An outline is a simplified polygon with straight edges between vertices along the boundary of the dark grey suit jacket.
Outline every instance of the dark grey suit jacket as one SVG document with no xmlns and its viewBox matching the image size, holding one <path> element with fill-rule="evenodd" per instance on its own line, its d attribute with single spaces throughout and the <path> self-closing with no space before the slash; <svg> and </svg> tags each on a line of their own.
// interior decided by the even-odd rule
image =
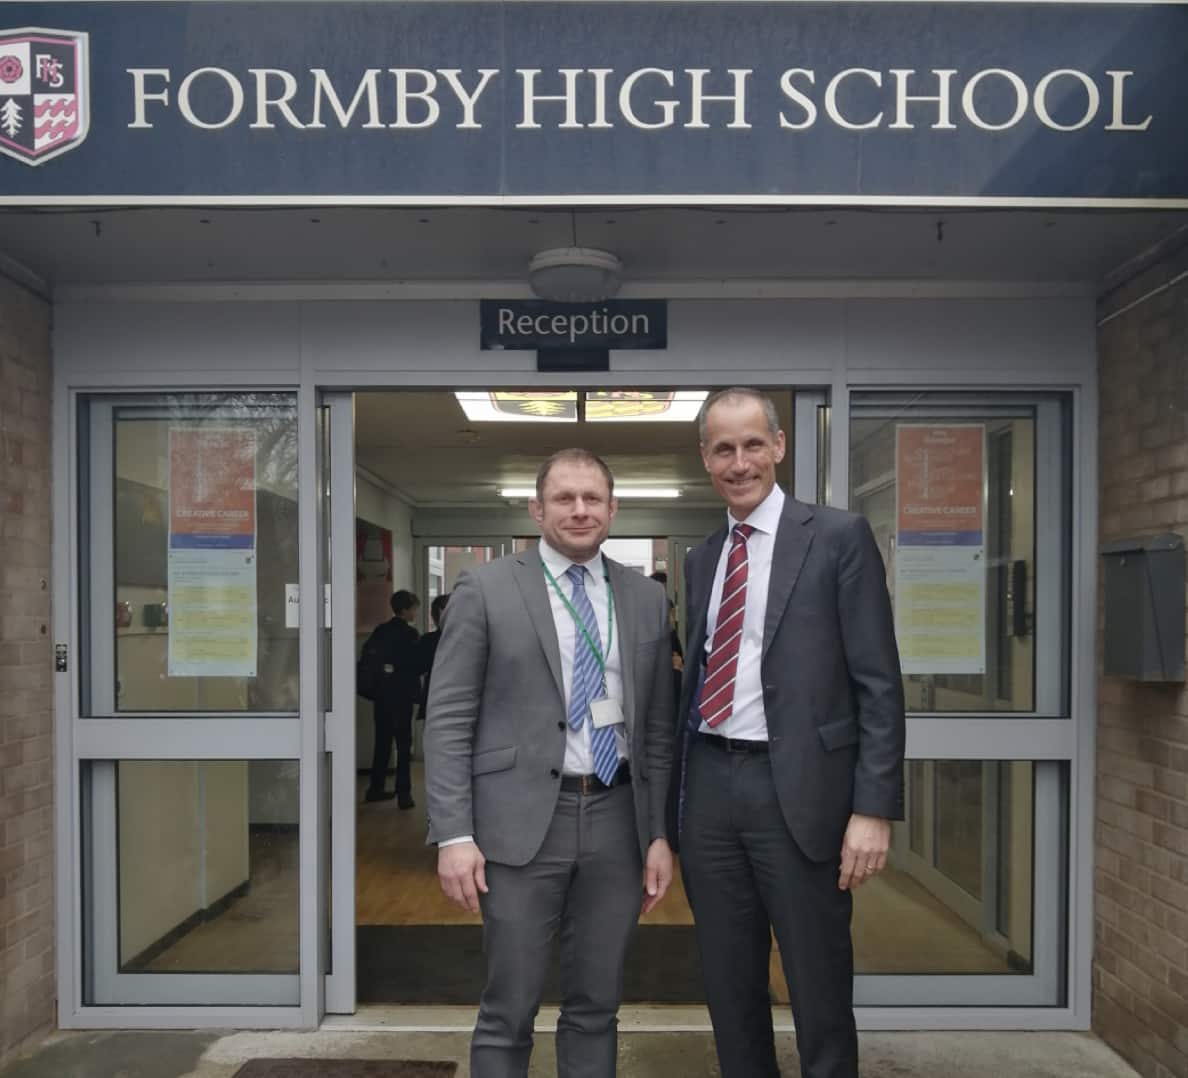
<svg viewBox="0 0 1188 1078">
<path fill-rule="evenodd" d="M 500 559 L 460 576 L 443 616 L 442 634 L 433 665 L 424 739 L 430 844 L 467 834 L 472 834 L 485 857 L 499 864 L 522 865 L 532 860 L 543 841 L 558 797 L 567 730 L 560 651 L 541 558 L 536 548 Z M 641 855 L 654 839 L 666 837 L 665 808 L 671 766 L 673 697 L 667 602 L 662 586 L 607 558 L 624 686 L 623 708 L 630 750 L 633 792 Z"/>
<path fill-rule="evenodd" d="M 905 715 L 901 674 L 883 562 L 868 523 L 860 516 L 831 508 L 807 505 L 788 497 L 775 538 L 765 621 L 761 671 L 772 766 L 781 810 L 791 834 L 808 857 L 821 862 L 837 857 L 851 812 L 903 820 Z M 703 667 L 708 605 L 716 566 L 727 534 L 725 526 L 688 554 L 685 570 L 690 625 L 677 733 L 677 752 L 681 761 L 701 718 L 691 706 Z M 677 767 L 670 804 L 670 841 L 675 841 L 677 803 L 684 794 Z"/>
</svg>

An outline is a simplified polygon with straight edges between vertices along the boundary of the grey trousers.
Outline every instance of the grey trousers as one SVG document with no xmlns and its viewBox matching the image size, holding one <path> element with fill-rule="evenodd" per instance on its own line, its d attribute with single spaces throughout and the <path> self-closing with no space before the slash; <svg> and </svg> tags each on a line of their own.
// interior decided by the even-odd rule
<svg viewBox="0 0 1188 1078">
<path fill-rule="evenodd" d="M 488 976 L 470 1049 L 472 1078 L 526 1078 L 534 1035 L 533 1031 L 554 938 L 560 936 L 562 1006 L 555 1039 L 559 1078 L 614 1078 L 616 1066 L 618 1008 L 622 993 L 624 958 L 641 910 L 642 867 L 630 785 L 623 785 L 593 795 L 561 793 L 543 845 L 531 862 L 521 867 L 486 863 L 487 895 L 480 896 Z"/>
</svg>

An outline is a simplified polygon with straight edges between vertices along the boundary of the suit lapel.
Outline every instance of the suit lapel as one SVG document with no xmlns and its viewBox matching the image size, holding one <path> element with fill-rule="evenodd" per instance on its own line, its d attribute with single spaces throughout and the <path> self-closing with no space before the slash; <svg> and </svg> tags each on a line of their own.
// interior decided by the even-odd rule
<svg viewBox="0 0 1188 1078">
<path fill-rule="evenodd" d="M 534 547 L 518 556 L 515 566 L 514 576 L 528 610 L 531 623 L 537 635 L 560 696 L 564 701 L 564 685 L 558 639 L 542 563 L 538 550 Z"/>
<path fill-rule="evenodd" d="M 775 538 L 765 617 L 762 656 L 765 657 L 780 623 L 813 539 L 813 531 L 806 526 L 813 516 L 812 508 L 789 497 L 786 501 Z"/>
<path fill-rule="evenodd" d="M 634 723 L 634 663 L 636 646 L 638 642 L 637 612 L 632 592 L 625 574 L 632 572 L 604 555 L 603 559 L 608 571 L 610 588 L 613 596 L 614 612 L 614 633 L 618 643 L 623 693 L 623 710 L 629 727 Z"/>
</svg>

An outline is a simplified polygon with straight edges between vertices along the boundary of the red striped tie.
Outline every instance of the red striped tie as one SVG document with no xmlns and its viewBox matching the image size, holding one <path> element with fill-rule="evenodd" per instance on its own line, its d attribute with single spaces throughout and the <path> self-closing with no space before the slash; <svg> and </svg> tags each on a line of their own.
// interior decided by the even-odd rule
<svg viewBox="0 0 1188 1078">
<path fill-rule="evenodd" d="M 699 705 L 701 716 L 710 728 L 715 727 L 731 716 L 739 650 L 744 624 L 748 570 L 747 540 L 754 530 L 752 525 L 739 524 L 734 527 L 714 633 Z"/>
</svg>

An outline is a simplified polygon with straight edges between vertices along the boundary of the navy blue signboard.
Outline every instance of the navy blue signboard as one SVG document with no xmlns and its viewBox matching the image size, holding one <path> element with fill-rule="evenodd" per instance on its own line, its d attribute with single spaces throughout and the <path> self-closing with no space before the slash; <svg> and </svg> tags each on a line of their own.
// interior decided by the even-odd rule
<svg viewBox="0 0 1188 1078">
<path fill-rule="evenodd" d="M 524 203 L 551 199 L 643 202 L 1046 203 L 1188 205 L 1188 146 L 1183 117 L 1188 97 L 1188 7 L 1177 5 L 1043 3 L 383 2 L 0 3 L 0 201 L 53 203 L 220 202 Z"/>
<path fill-rule="evenodd" d="M 540 300 L 481 300 L 480 305 L 480 345 L 483 350 L 503 349 L 573 351 L 596 349 L 632 350 L 663 349 L 667 347 L 667 303 L 663 300 L 610 300 L 594 303 L 559 303 Z"/>
</svg>

